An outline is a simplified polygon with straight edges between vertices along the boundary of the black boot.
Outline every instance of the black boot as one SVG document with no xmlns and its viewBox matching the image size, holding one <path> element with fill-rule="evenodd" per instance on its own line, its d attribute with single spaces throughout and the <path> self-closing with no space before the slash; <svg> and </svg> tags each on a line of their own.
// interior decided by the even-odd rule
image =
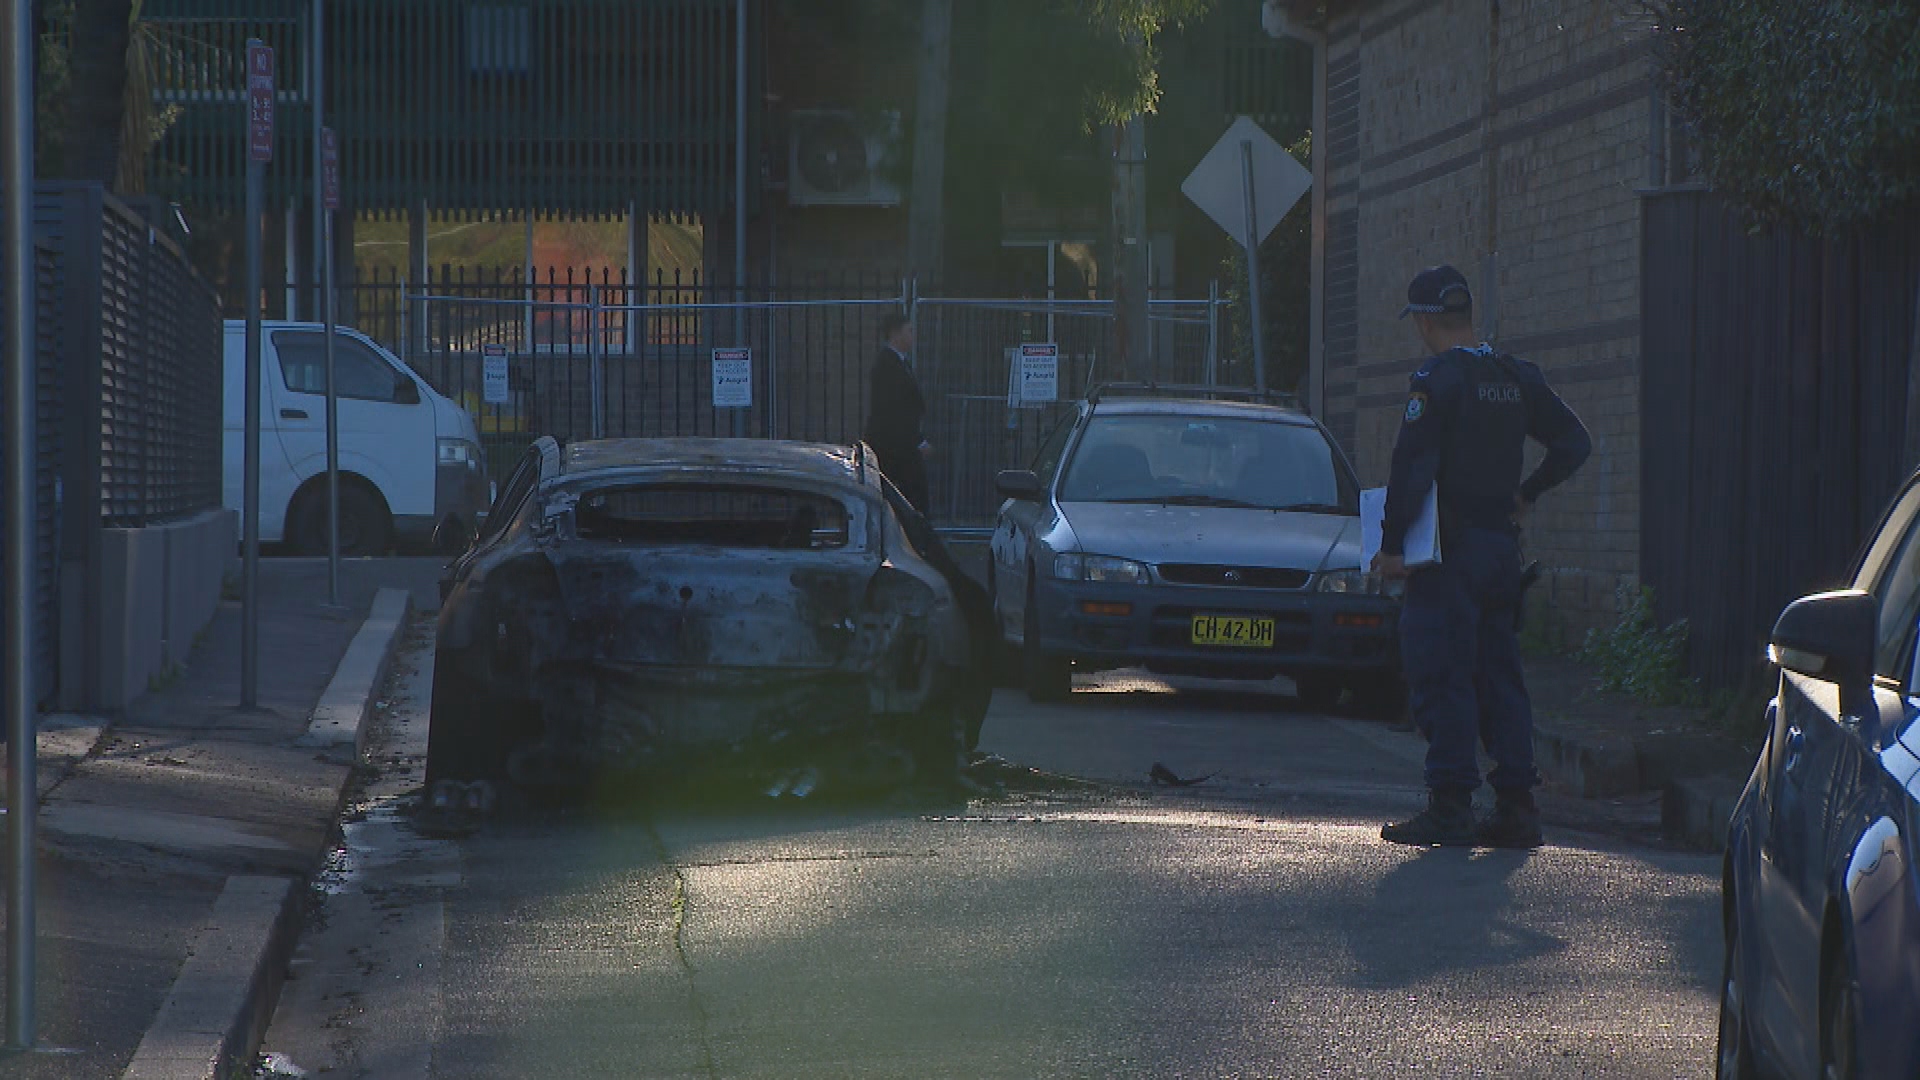
<svg viewBox="0 0 1920 1080">
<path fill-rule="evenodd" d="M 1481 846 L 1516 849 L 1534 849 L 1543 844 L 1539 813 L 1530 789 L 1498 791 L 1495 809 L 1481 821 L 1476 830 L 1476 840 Z"/>
<path fill-rule="evenodd" d="M 1384 841 L 1415 846 L 1469 847 L 1473 845 L 1475 831 L 1470 792 L 1456 789 L 1432 789 L 1429 793 L 1429 804 L 1426 810 L 1405 822 L 1386 824 L 1380 831 Z"/>
</svg>

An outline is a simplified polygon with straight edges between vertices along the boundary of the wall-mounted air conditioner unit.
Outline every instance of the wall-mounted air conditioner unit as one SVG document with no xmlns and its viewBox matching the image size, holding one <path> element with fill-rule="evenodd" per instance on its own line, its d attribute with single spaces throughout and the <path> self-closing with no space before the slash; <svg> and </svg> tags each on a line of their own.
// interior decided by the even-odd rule
<svg viewBox="0 0 1920 1080">
<path fill-rule="evenodd" d="M 791 206 L 898 206 L 902 201 L 900 189 L 883 177 L 882 165 L 900 143 L 899 114 L 885 113 L 878 122 L 865 121 L 856 113 L 845 110 L 796 110 L 790 114 L 788 189 Z"/>
</svg>

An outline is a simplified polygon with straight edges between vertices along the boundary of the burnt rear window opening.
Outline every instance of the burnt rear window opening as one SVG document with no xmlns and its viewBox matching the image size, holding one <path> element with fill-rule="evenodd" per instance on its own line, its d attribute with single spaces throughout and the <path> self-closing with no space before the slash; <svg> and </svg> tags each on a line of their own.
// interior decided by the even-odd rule
<svg viewBox="0 0 1920 1080">
<path fill-rule="evenodd" d="M 847 508 L 837 499 L 815 493 L 770 487 L 727 484 L 628 485 L 582 492 L 574 508 L 575 533 L 580 539 L 639 545 L 690 545 L 748 549 L 825 550 L 846 548 L 850 539 Z"/>
</svg>

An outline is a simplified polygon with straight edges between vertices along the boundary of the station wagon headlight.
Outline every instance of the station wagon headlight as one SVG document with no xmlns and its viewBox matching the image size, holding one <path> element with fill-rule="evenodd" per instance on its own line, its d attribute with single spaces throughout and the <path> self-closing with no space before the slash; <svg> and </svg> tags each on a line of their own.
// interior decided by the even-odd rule
<svg viewBox="0 0 1920 1080">
<path fill-rule="evenodd" d="M 439 465 L 461 465 L 473 467 L 480 461 L 479 448 L 474 444 L 466 440 L 453 438 L 442 438 L 437 441 Z"/>
<path fill-rule="evenodd" d="M 1099 555 L 1066 554 L 1055 557 L 1054 576 L 1060 580 L 1131 584 L 1146 584 L 1149 580 L 1148 568 L 1138 561 Z"/>
<path fill-rule="evenodd" d="M 1314 587 L 1316 592 L 1356 595 L 1379 595 L 1382 591 L 1382 579 L 1377 575 L 1355 570 L 1324 572 L 1317 575 Z"/>
</svg>

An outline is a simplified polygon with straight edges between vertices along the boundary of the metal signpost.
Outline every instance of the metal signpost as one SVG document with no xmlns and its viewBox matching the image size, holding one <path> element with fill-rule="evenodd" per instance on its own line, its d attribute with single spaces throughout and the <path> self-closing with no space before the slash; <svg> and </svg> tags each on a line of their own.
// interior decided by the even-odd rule
<svg viewBox="0 0 1920 1080">
<path fill-rule="evenodd" d="M 1256 389 L 1266 390 L 1265 351 L 1261 333 L 1260 286 L 1257 248 L 1312 185 L 1312 175 L 1250 117 L 1239 116 L 1182 184 L 1182 192 L 1247 249 L 1250 329 L 1254 352 Z"/>
<path fill-rule="evenodd" d="M 258 39 L 249 39 L 245 50 L 248 105 L 247 169 L 243 223 L 246 233 L 246 309 L 243 456 L 243 562 L 241 672 L 241 708 L 251 709 L 257 705 L 259 604 L 258 583 L 261 414 L 261 319 L 262 241 L 265 164 L 272 158 L 275 96 L 274 81 L 274 52 Z"/>
<path fill-rule="evenodd" d="M 340 205 L 338 150 L 336 135 L 330 128 L 319 127 L 320 140 L 321 208 L 323 221 L 322 294 L 326 408 L 326 439 L 328 511 L 329 604 L 340 607 L 338 521 L 339 499 L 339 443 L 335 353 L 336 300 L 334 274 L 334 217 Z"/>
<path fill-rule="evenodd" d="M 10 1048 L 30 1050 L 35 1042 L 34 997 L 36 919 L 34 860 L 37 788 L 33 629 L 35 497 L 35 382 L 32 229 L 33 18 L 31 0 L 4 0 L 4 56 L 0 58 L 0 86 L 5 86 L 5 120 L 0 135 L 0 187 L 4 192 L 3 218 L 4 256 L 0 271 L 4 279 L 4 353 L 0 394 L 4 395 L 4 540 L 4 631 L 0 633 L 5 665 L 0 669 L 8 749 L 6 1041 Z"/>
<path fill-rule="evenodd" d="M 747 346 L 746 297 L 748 206 L 747 201 L 748 138 L 747 126 L 748 0 L 735 0 L 735 112 L 734 275 L 736 286 L 736 300 L 741 306 L 735 309 L 733 342 L 735 346 Z M 733 413 L 731 433 L 736 437 L 744 437 L 748 431 L 749 412 L 743 409 Z"/>
</svg>

